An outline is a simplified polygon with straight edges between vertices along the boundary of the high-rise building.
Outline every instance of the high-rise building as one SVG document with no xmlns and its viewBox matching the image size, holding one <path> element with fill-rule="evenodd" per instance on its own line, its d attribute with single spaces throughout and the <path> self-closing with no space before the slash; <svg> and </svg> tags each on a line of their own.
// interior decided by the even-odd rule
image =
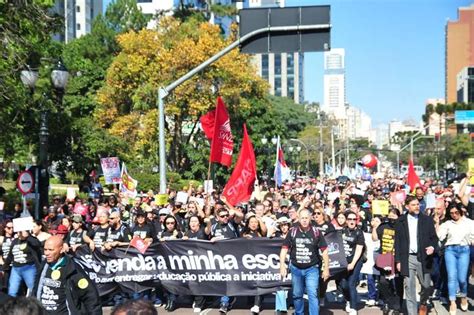
<svg viewBox="0 0 474 315">
<path fill-rule="evenodd" d="M 457 102 L 468 103 L 474 103 L 474 65 L 471 67 L 466 67 L 461 70 L 457 77 Z"/>
<path fill-rule="evenodd" d="M 470 7 L 462 7 L 458 9 L 458 21 L 448 21 L 446 27 L 446 40 L 445 53 L 446 57 L 445 64 L 445 95 L 447 103 L 452 103 L 457 101 L 457 94 L 456 83 L 458 73 L 465 67 L 474 65 L 474 3 Z"/>
<path fill-rule="evenodd" d="M 304 54 L 295 52 L 297 53 L 282 53 L 256 54 L 254 58 L 254 63 L 257 69 L 257 73 L 269 83 L 270 89 L 270 94 L 278 96 L 287 97 L 291 99 L 296 103 L 300 104 L 304 102 L 304 86 L 303 81 L 304 75 L 303 71 L 304 63 Z M 244 2 L 244 8 L 278 7 L 285 7 L 285 0 L 248 0 Z"/>
<path fill-rule="evenodd" d="M 347 137 L 350 139 L 369 139 L 371 130 L 371 118 L 364 112 L 359 108 L 351 106 L 346 106 L 346 112 L 345 116 L 347 120 Z"/>
<path fill-rule="evenodd" d="M 330 115 L 333 115 L 335 119 L 340 120 L 345 118 L 346 110 L 345 71 L 345 50 L 340 48 L 336 49 L 332 49 L 329 51 L 324 53 L 324 101 L 322 107 L 323 111 Z"/>
<path fill-rule="evenodd" d="M 64 18 L 64 31 L 54 37 L 57 40 L 62 41 L 67 43 L 74 39 L 82 36 L 91 32 L 92 28 L 92 22 L 96 16 L 102 13 L 103 1 L 101 0 L 57 0 L 53 10 Z"/>
</svg>

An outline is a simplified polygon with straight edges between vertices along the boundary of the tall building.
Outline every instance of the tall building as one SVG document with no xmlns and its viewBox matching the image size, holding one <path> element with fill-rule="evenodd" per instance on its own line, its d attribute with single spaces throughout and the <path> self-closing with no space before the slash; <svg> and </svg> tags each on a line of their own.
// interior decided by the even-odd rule
<svg viewBox="0 0 474 315">
<path fill-rule="evenodd" d="M 324 101 L 322 107 L 323 111 L 330 115 L 333 115 L 335 119 L 340 120 L 345 118 L 346 110 L 345 70 L 345 49 L 337 48 L 324 53 Z"/>
<path fill-rule="evenodd" d="M 256 54 L 254 58 L 254 63 L 257 69 L 257 73 L 269 83 L 270 89 L 270 94 L 278 96 L 287 97 L 291 99 L 296 103 L 300 104 L 304 102 L 304 81 L 303 83 L 304 74 L 303 70 L 304 64 L 304 53 L 271 53 L 269 54 Z M 285 7 L 285 0 L 248 0 L 243 3 L 245 8 L 280 7 Z"/>
<path fill-rule="evenodd" d="M 472 67 L 466 67 L 462 69 L 458 75 L 457 80 L 457 102 L 468 103 L 474 103 L 474 63 Z"/>
<path fill-rule="evenodd" d="M 389 144 L 389 126 L 386 124 L 379 124 L 373 129 L 372 130 L 371 135 L 370 142 L 375 144 L 378 149 L 383 149 L 385 146 Z"/>
<path fill-rule="evenodd" d="M 462 7 L 458 9 L 458 21 L 448 21 L 446 27 L 446 40 L 445 53 L 446 57 L 445 64 L 445 97 L 448 104 L 451 103 L 456 102 L 457 98 L 456 82 L 458 73 L 464 68 L 468 66 L 474 66 L 474 3 L 470 7 Z"/>
<path fill-rule="evenodd" d="M 102 14 L 103 0 L 57 0 L 53 10 L 64 18 L 64 31 L 54 37 L 57 40 L 62 41 L 67 43 L 73 40 L 91 32 L 92 28 L 92 22 L 97 15 Z"/>
<path fill-rule="evenodd" d="M 370 139 L 371 127 L 371 118 L 364 112 L 359 108 L 351 106 L 346 106 L 346 112 L 345 116 L 347 120 L 347 137 L 350 139 Z"/>
</svg>

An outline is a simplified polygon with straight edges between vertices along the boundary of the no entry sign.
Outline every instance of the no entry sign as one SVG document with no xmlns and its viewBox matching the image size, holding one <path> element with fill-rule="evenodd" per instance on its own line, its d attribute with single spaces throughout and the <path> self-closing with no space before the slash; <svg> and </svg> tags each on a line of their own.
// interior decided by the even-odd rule
<svg viewBox="0 0 474 315">
<path fill-rule="evenodd" d="M 21 194 L 25 195 L 33 191 L 34 187 L 34 179 L 33 174 L 29 171 L 24 171 L 19 174 L 17 181 L 17 187 Z"/>
</svg>

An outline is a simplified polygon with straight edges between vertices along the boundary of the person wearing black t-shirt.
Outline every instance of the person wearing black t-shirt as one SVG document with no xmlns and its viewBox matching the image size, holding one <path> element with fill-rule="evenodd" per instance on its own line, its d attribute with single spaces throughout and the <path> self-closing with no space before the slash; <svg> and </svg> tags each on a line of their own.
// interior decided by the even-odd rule
<svg viewBox="0 0 474 315">
<path fill-rule="evenodd" d="M 93 242 L 89 237 L 86 230 L 83 229 L 83 220 L 81 215 L 74 215 L 72 219 L 72 225 L 73 229 L 69 233 L 64 242 L 69 246 L 69 249 L 74 253 L 78 247 L 84 244 L 89 244 Z"/>
<path fill-rule="evenodd" d="M 5 265 L 6 259 L 9 254 L 11 245 L 14 238 L 13 229 L 13 222 L 8 219 L 5 223 L 3 230 L 5 232 L 0 237 L 0 279 L 1 277 L 0 284 L 0 290 L 8 289 L 8 282 L 10 271 L 10 266 Z"/>
<path fill-rule="evenodd" d="M 324 237 L 327 234 L 335 231 L 333 224 L 326 220 L 325 215 L 322 208 L 316 208 L 313 213 L 314 221 L 312 221 L 313 226 L 321 232 Z M 319 281 L 319 292 L 320 306 L 324 308 L 325 302 L 325 296 L 327 289 L 328 281 L 324 281 L 320 276 Z"/>
<path fill-rule="evenodd" d="M 18 237 L 12 241 L 9 254 L 5 262 L 5 266 L 12 265 L 9 281 L 8 294 L 13 297 L 17 296 L 22 280 L 26 283 L 29 290 L 33 290 L 35 278 L 41 255 L 41 244 L 39 240 L 32 236 L 26 231 L 18 232 Z"/>
<path fill-rule="evenodd" d="M 380 279 L 378 287 L 380 298 L 384 303 L 383 311 L 383 315 L 388 315 L 391 310 L 393 315 L 397 315 L 400 314 L 403 295 L 403 279 L 395 275 L 395 267 L 393 262 L 392 266 L 383 267 L 377 266 L 380 272 Z M 399 216 L 399 210 L 393 207 L 389 212 L 387 220 L 381 221 L 375 218 L 371 221 L 372 231 L 372 241 L 380 241 L 379 253 L 383 255 L 391 255 L 394 257 L 395 231 L 395 222 Z M 391 260 L 394 262 L 394 258 Z"/>
<path fill-rule="evenodd" d="M 285 260 L 288 252 L 290 255 L 290 269 L 292 276 L 293 299 L 295 308 L 295 315 L 304 315 L 304 303 L 303 296 L 305 289 L 308 296 L 309 304 L 309 315 L 319 314 L 319 303 L 317 294 L 321 262 L 319 256 L 319 251 L 322 251 L 323 265 L 323 269 L 322 276 L 325 281 L 329 278 L 329 262 L 327 245 L 322 233 L 310 225 L 311 211 L 307 209 L 301 209 L 298 214 L 299 221 L 297 225 L 291 228 L 285 239 L 280 252 L 280 273 L 283 279 L 287 274 Z"/>
<path fill-rule="evenodd" d="M 188 224 L 189 229 L 187 230 L 182 238 L 184 240 L 209 240 L 209 236 L 205 234 L 204 228 L 201 228 L 201 223 L 200 219 L 198 215 L 191 215 L 188 219 Z M 194 296 L 193 309 L 193 313 L 200 313 L 203 308 L 204 308 L 206 299 L 204 296 Z"/>
<path fill-rule="evenodd" d="M 149 245 L 155 240 L 155 232 L 153 226 L 147 222 L 145 211 L 139 210 L 136 213 L 135 223 L 132 229 L 132 238 L 136 236 L 139 236 L 143 241 Z"/>
<path fill-rule="evenodd" d="M 343 279 L 339 282 L 346 300 L 346 311 L 351 315 L 356 315 L 357 313 L 356 309 L 357 305 L 357 284 L 359 280 L 360 271 L 364 262 L 363 255 L 365 243 L 363 232 L 357 225 L 357 214 L 352 211 L 346 211 L 347 225 L 342 231 L 342 236 L 346 259 L 348 264 L 346 273 Z"/>
<path fill-rule="evenodd" d="M 131 234 L 130 229 L 126 225 L 122 223 L 119 211 L 115 211 L 110 214 L 109 218 L 109 222 L 110 226 L 108 231 L 106 243 L 104 245 L 105 250 L 110 250 L 115 247 L 120 246 L 128 245 L 131 239 Z"/>
<path fill-rule="evenodd" d="M 109 215 L 107 211 L 102 211 L 97 215 L 100 226 L 94 230 L 90 231 L 89 236 L 92 241 L 89 245 L 92 252 L 96 248 L 102 248 L 107 239 L 108 232 L 109 228 Z"/>
</svg>

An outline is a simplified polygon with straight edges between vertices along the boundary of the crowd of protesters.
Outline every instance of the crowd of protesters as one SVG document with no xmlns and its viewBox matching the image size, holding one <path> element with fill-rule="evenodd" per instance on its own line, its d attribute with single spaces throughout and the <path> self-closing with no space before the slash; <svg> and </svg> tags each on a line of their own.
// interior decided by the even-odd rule
<svg viewBox="0 0 474 315">
<path fill-rule="evenodd" d="M 215 242 L 223 239 L 242 238 L 282 238 L 282 257 L 290 256 L 289 269 L 292 275 L 293 287 L 290 292 L 283 290 L 275 292 L 275 312 L 284 314 L 292 304 L 297 314 L 303 314 L 305 287 L 309 300 L 309 314 L 318 314 L 320 307 L 325 307 L 328 282 L 334 280 L 348 314 L 355 315 L 362 305 L 357 289 L 362 279 L 366 280 L 368 291 L 367 306 L 381 308 L 383 314 L 427 314 L 433 298 L 447 304 L 450 314 L 455 315 L 458 309 L 468 311 L 468 295 L 469 277 L 474 277 L 474 187 L 468 186 L 471 173 L 448 185 L 429 179 L 423 180 L 412 195 L 404 179 L 388 175 L 364 179 L 350 179 L 345 176 L 333 179 L 321 179 L 301 178 L 277 188 L 266 184 L 257 184 L 249 202 L 233 207 L 221 198 L 218 191 L 206 193 L 203 186 L 190 185 L 181 191 L 187 195 L 185 202 L 177 199 L 178 191 L 168 191 L 168 202 L 160 204 L 153 191 L 140 194 L 132 200 L 126 198 L 116 189 L 107 193 L 94 181 L 87 199 L 66 200 L 65 196 L 55 196 L 50 206 L 44 209 L 44 217 L 34 222 L 33 230 L 14 233 L 12 219 L 18 217 L 22 210 L 21 204 L 16 205 L 0 224 L 0 265 L 2 269 L 1 288 L 12 297 L 29 294 L 42 300 L 38 288 L 44 277 L 54 278 L 56 264 L 70 264 L 69 256 L 80 246 L 87 246 L 92 250 L 108 251 L 117 246 L 127 246 L 134 237 L 139 237 L 148 245 L 175 239 L 197 239 Z M 131 300 L 145 299 L 172 312 L 177 308 L 178 296 L 161 288 L 134 293 L 116 292 L 102 300 L 103 305 L 112 304 L 118 307 Z M 342 237 L 348 270 L 330 278 L 327 268 L 327 251 L 324 236 L 330 233 L 339 233 Z M 390 202 L 388 214 L 372 214 L 373 200 L 386 200 Z M 198 313 L 209 304 L 211 297 L 195 296 L 193 300 L 193 312 Z M 223 295 L 219 300 L 220 313 L 228 313 L 236 299 Z M 371 255 L 378 275 L 361 275 L 361 268 Z M 251 300 L 251 313 L 259 314 L 264 296 L 253 296 Z M 311 255 L 302 260 L 296 253 L 296 242 L 303 244 Z M 363 233 L 370 235 L 376 246 L 368 250 Z M 402 200 L 394 198 L 394 194 L 405 190 L 408 195 Z M 419 304 L 417 300 L 416 282 L 418 278 L 421 287 Z M 51 254 L 59 245 L 61 249 L 50 265 Z M 280 272 L 284 277 L 287 272 L 286 265 L 282 263 Z M 79 281 L 80 273 L 68 281 Z M 74 305 L 80 308 L 80 303 L 74 299 Z M 301 238 L 310 238 L 307 243 Z"/>
</svg>

